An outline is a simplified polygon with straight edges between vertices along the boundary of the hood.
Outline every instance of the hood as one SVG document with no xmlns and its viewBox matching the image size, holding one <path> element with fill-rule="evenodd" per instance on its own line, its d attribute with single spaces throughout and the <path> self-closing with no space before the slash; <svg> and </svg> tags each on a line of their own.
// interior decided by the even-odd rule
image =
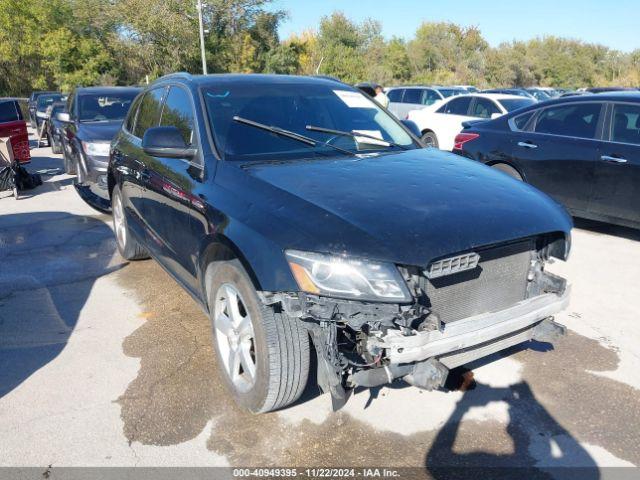
<svg viewBox="0 0 640 480">
<path fill-rule="evenodd" d="M 410 265 L 425 265 L 436 258 L 470 249 L 551 232 L 569 232 L 573 224 L 565 210 L 549 197 L 532 187 L 480 163 L 452 154 L 432 149 L 421 149 L 360 159 L 345 158 L 248 165 L 243 166 L 243 172 L 264 185 L 252 183 L 250 195 L 255 206 L 263 205 L 266 213 L 276 212 L 283 221 L 295 226 L 297 235 L 288 235 L 294 239 L 282 247 L 324 252 L 341 253 Z"/>
<path fill-rule="evenodd" d="M 96 122 L 82 122 L 78 123 L 78 137 L 86 141 L 111 141 L 119 130 L 124 120 L 110 120 L 112 121 Z"/>
</svg>

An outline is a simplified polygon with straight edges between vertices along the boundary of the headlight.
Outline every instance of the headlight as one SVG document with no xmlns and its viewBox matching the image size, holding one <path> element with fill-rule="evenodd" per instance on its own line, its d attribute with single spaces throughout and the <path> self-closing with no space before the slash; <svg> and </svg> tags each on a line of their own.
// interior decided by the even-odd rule
<svg viewBox="0 0 640 480">
<path fill-rule="evenodd" d="M 392 264 L 373 262 L 338 256 L 326 255 L 316 253 L 287 250 L 285 254 L 293 274 L 301 290 L 308 293 L 348 299 L 355 299 L 365 301 L 410 302 L 412 298 L 403 279 L 396 266 Z"/>
<path fill-rule="evenodd" d="M 110 143 L 106 142 L 82 142 L 83 149 L 87 155 L 94 156 L 100 156 L 105 157 L 109 156 L 110 150 Z"/>
</svg>

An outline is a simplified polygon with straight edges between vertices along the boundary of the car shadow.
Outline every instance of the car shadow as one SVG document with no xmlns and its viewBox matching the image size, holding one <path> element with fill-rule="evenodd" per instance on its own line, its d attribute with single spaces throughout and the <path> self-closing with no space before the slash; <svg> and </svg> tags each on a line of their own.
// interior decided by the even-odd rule
<svg viewBox="0 0 640 480">
<path fill-rule="evenodd" d="M 506 387 L 498 388 L 477 382 L 465 391 L 462 398 L 458 401 L 453 412 L 437 433 L 425 458 L 425 466 L 430 475 L 436 479 L 481 478 L 503 479 L 522 478 L 532 479 L 553 478 L 589 480 L 600 479 L 600 474 L 596 462 L 582 446 L 538 401 L 528 383 L 523 381 Z M 492 446 L 488 448 L 481 444 L 461 449 L 456 447 L 459 437 L 464 435 L 463 419 L 471 410 L 489 406 L 493 402 L 506 403 L 509 420 L 505 430 L 512 446 L 498 450 L 511 450 L 507 452 L 499 452 Z M 501 444 L 496 437 L 488 443 Z"/>
<path fill-rule="evenodd" d="M 116 247 L 112 230 L 98 217 L 89 217 L 56 211 L 0 215 L 0 326 L 0 398 L 12 391 L 32 375 L 57 357 L 65 347 L 78 322 L 80 314 L 97 279 L 122 267 L 124 263 L 114 254 Z"/>
<path fill-rule="evenodd" d="M 529 383 L 523 380 L 504 387 L 495 387 L 476 381 L 473 377 L 473 370 L 498 360 L 523 351 L 548 352 L 554 350 L 553 344 L 532 340 L 475 361 L 467 365 L 451 370 L 444 389 L 448 391 L 463 391 L 463 396 L 456 404 L 454 410 L 437 433 L 425 457 L 425 467 L 433 479 L 487 478 L 498 479 L 541 479 L 560 478 L 568 480 L 595 480 L 600 478 L 600 473 L 596 462 L 577 440 L 548 411 L 537 399 Z M 510 453 L 498 453 L 492 448 L 475 448 L 462 451 L 456 447 L 459 436 L 464 435 L 463 419 L 473 410 L 499 403 L 507 404 L 508 423 L 504 429 L 512 445 Z M 489 443 L 499 443 L 494 439 L 489 439 Z"/>
<path fill-rule="evenodd" d="M 574 227 L 585 230 L 598 234 L 615 236 L 631 240 L 640 242 L 640 229 L 635 229 L 628 227 L 610 224 L 597 221 L 578 218 L 574 218 Z"/>
</svg>

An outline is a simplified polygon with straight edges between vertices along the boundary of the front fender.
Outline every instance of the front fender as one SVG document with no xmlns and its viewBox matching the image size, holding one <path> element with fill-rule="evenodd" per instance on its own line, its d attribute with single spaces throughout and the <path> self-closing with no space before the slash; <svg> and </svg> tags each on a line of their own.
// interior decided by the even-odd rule
<svg viewBox="0 0 640 480">
<path fill-rule="evenodd" d="M 297 291 L 298 287 L 293 277 L 281 247 L 275 243 L 243 223 L 231 218 L 222 233 L 211 233 L 203 239 L 200 246 L 199 263 L 200 280 L 204 299 L 206 295 L 205 275 L 208 265 L 216 261 L 237 258 L 243 265 L 258 291 Z"/>
</svg>

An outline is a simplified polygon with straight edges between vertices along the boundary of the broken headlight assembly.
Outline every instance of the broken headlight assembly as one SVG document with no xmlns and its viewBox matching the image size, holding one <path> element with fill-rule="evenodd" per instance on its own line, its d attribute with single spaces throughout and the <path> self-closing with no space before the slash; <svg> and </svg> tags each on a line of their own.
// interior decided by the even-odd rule
<svg viewBox="0 0 640 480">
<path fill-rule="evenodd" d="M 347 257 L 292 250 L 287 250 L 285 254 L 295 279 L 300 289 L 305 292 L 316 295 L 364 301 L 407 303 L 412 302 L 412 297 L 403 278 L 394 264 L 369 261 Z"/>
</svg>

